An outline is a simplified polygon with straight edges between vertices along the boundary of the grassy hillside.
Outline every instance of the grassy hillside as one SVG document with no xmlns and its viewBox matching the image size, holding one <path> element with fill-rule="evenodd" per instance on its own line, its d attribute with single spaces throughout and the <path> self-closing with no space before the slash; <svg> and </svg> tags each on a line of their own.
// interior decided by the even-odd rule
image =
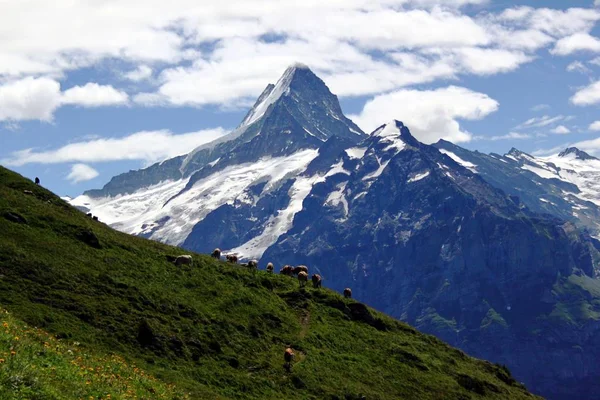
<svg viewBox="0 0 600 400">
<path fill-rule="evenodd" d="M 294 278 L 251 271 L 194 254 L 194 265 L 177 267 L 166 260 L 166 256 L 187 253 L 179 249 L 117 232 L 99 222 L 93 221 L 49 192 L 14 173 L 0 167 L 0 306 L 8 310 L 14 321 L 4 321 L 11 325 L 26 323 L 51 333 L 65 347 L 79 341 L 78 349 L 90 355 L 89 365 L 94 369 L 98 360 L 123 359 L 125 371 L 120 376 L 138 377 L 125 364 L 134 365 L 157 379 L 149 379 L 155 386 L 142 382 L 132 391 L 148 387 L 158 393 L 168 385 L 176 385 L 165 398 L 181 398 L 185 392 L 191 399 L 480 399 L 534 398 L 504 368 L 471 358 L 436 339 L 329 290 L 300 289 Z M 19 390 L 37 390 L 36 399 L 105 398 L 111 387 L 95 386 L 94 391 L 82 392 L 87 381 L 77 381 L 73 371 L 65 369 L 63 375 L 36 375 L 36 370 L 49 364 L 45 357 L 32 356 L 21 365 L 19 375 L 37 378 L 20 380 Z M 13 378 L 3 372 L 0 376 L 0 398 L 17 398 L 10 383 Z M 283 368 L 283 351 L 288 345 L 296 351 L 296 358 L 290 373 Z M 13 331 L 0 339 L 0 358 L 10 358 Z M 34 338 L 20 349 L 35 355 L 43 351 Z M 66 368 L 72 354 L 62 354 L 56 362 Z M 126 398 L 124 394 L 113 390 L 112 398 Z M 138 398 L 160 398 L 139 392 Z"/>
<path fill-rule="evenodd" d="M 157 380 L 134 365 L 128 365 L 124 359 L 116 355 L 100 355 L 93 353 L 76 341 L 60 339 L 38 328 L 28 326 L 5 310 L 0 310 L 0 399 L 53 399 L 57 398 L 112 399 L 120 398 L 125 399 L 147 398 L 166 399 L 189 399 L 187 395 L 177 388 Z"/>
</svg>

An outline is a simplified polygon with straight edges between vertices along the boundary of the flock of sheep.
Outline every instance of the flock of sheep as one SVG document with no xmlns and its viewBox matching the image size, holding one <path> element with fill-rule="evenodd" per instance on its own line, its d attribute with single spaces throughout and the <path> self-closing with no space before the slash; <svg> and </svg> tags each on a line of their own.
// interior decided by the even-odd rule
<svg viewBox="0 0 600 400">
<path fill-rule="evenodd" d="M 308 280 L 308 267 L 302 265 L 294 267 L 289 265 L 286 265 L 280 269 L 279 273 L 283 275 L 292 276 L 297 276 L 298 281 L 301 288 L 305 287 Z M 192 255 L 181 255 L 177 257 L 168 256 L 168 260 L 172 262 L 176 265 L 192 265 Z M 291 370 L 292 362 L 295 356 L 291 347 L 286 347 L 284 354 L 284 367 L 289 373 Z M 313 274 L 311 280 L 314 288 L 322 288 L 322 277 L 318 274 Z M 240 265 L 253 270 L 258 270 L 258 260 L 251 260 Z M 211 253 L 211 257 L 221 261 L 221 250 L 217 248 Z M 226 255 L 226 260 L 231 263 L 238 264 L 238 257 L 235 255 Z M 345 288 L 343 294 L 345 298 L 352 298 L 352 292 L 350 288 Z M 266 272 L 271 273 L 275 272 L 273 263 L 269 262 L 266 267 Z"/>
<path fill-rule="evenodd" d="M 300 287 L 304 287 L 307 283 L 309 274 L 308 271 L 308 267 L 302 265 L 294 267 L 289 265 L 285 265 L 280 269 L 279 273 L 283 275 L 292 276 L 297 276 Z M 311 280 L 314 288 L 322 288 L 322 277 L 318 274 L 313 274 Z M 258 269 L 258 260 L 251 260 L 246 263 L 240 264 L 243 266 L 254 270 Z M 231 263 L 238 264 L 238 257 L 235 255 L 226 255 L 226 260 Z M 221 258 L 221 250 L 217 248 L 211 253 L 211 257 L 220 260 Z M 269 262 L 266 267 L 266 271 L 270 273 L 274 273 L 274 267 L 273 263 Z M 350 288 L 346 288 L 343 292 L 344 297 L 351 298 L 352 292 Z"/>
</svg>

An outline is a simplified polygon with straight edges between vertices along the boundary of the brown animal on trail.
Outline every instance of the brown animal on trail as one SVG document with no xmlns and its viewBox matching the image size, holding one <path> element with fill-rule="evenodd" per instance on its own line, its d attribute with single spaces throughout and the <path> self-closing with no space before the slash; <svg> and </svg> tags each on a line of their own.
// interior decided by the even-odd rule
<svg viewBox="0 0 600 400">
<path fill-rule="evenodd" d="M 216 259 L 220 259 L 221 255 L 221 250 L 218 248 L 217 248 L 212 252 L 211 257 L 212 257 Z"/>
<path fill-rule="evenodd" d="M 232 263 L 237 264 L 238 260 L 238 257 L 235 255 L 226 255 L 226 258 L 228 262 Z"/>
<path fill-rule="evenodd" d="M 352 290 L 349 288 L 345 288 L 343 292 L 344 297 L 347 298 L 351 298 L 352 296 Z"/>
<path fill-rule="evenodd" d="M 273 263 L 269 262 L 266 267 L 267 272 L 272 273 L 273 273 L 274 269 L 274 267 Z"/>
<path fill-rule="evenodd" d="M 251 260 L 247 262 L 247 267 L 253 270 L 257 270 L 258 266 L 258 261 L 256 260 Z"/>
<path fill-rule="evenodd" d="M 301 288 L 305 286 L 308 279 L 308 275 L 306 272 L 302 271 L 300 273 L 299 271 L 298 278 L 299 284 Z"/>
<path fill-rule="evenodd" d="M 321 288 L 322 284 L 322 279 L 320 275 L 318 274 L 313 274 L 311 278 L 313 285 L 314 288 Z"/>
<path fill-rule="evenodd" d="M 294 358 L 295 355 L 292 349 L 288 347 L 285 351 L 284 354 L 284 362 L 285 360 L 284 367 L 287 372 L 291 372 L 292 362 Z"/>
<path fill-rule="evenodd" d="M 300 273 L 301 272 L 306 272 L 304 273 L 308 274 L 308 267 L 304 266 L 305 265 L 301 265 L 296 267 L 293 269 L 293 274 L 296 275 Z"/>
<path fill-rule="evenodd" d="M 286 265 L 280 269 L 280 274 L 289 276 L 293 275 L 293 267 L 290 266 L 290 265 Z"/>
</svg>

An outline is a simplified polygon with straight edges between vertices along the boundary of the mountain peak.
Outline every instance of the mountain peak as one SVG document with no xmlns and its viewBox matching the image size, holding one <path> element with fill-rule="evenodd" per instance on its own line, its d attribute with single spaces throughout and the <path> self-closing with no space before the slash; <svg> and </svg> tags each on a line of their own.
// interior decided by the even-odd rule
<svg viewBox="0 0 600 400">
<path fill-rule="evenodd" d="M 240 127 L 248 126 L 261 118 L 272 104 L 276 102 L 281 98 L 290 95 L 292 91 L 302 91 L 305 87 L 312 86 L 317 86 L 321 91 L 324 87 L 329 93 L 329 91 L 323 81 L 314 74 L 307 65 L 300 63 L 294 63 L 288 67 L 275 84 L 270 83 L 261 94 L 242 122 Z"/>
<path fill-rule="evenodd" d="M 569 157 L 582 160 L 598 160 L 598 158 L 594 157 L 583 151 L 575 147 L 570 147 L 559 153 L 559 155 L 558 156 L 562 158 Z"/>
<path fill-rule="evenodd" d="M 513 146 L 508 153 L 507 154 L 507 155 L 518 156 L 524 153 Z"/>
<path fill-rule="evenodd" d="M 396 136 L 400 136 L 402 132 L 402 128 L 404 128 L 404 124 L 401 122 L 396 120 L 392 120 L 387 123 L 382 125 L 372 132 L 371 136 L 385 137 Z"/>
</svg>

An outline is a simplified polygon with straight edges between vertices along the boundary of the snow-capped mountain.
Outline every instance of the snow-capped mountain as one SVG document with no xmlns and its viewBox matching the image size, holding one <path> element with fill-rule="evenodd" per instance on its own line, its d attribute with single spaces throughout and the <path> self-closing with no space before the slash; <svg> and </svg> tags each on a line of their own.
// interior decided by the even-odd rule
<svg viewBox="0 0 600 400">
<path fill-rule="evenodd" d="M 598 160 L 572 148 L 552 158 L 535 158 L 515 149 L 504 156 L 472 152 L 444 141 L 427 146 L 415 139 L 401 122 L 391 121 L 367 136 L 342 113 L 337 99 L 306 66 L 296 65 L 289 68 L 275 85 L 268 85 L 238 127 L 228 135 L 181 156 L 113 178 L 103 189 L 90 191 L 70 201 L 73 205 L 87 209 L 119 230 L 207 253 L 217 247 L 245 258 L 261 258 L 278 264 L 305 264 L 323 276 L 325 286 L 340 290 L 351 286 L 355 298 L 410 323 L 477 356 L 506 364 L 532 389 L 551 398 L 588 398 L 600 390 L 599 343 L 600 317 L 599 242 L 577 229 L 575 223 L 597 232 L 599 217 L 594 188 Z"/>
<path fill-rule="evenodd" d="M 246 212 L 251 205 L 248 215 L 240 215 L 243 230 L 236 233 L 228 232 L 218 244 L 248 257 L 257 257 L 284 232 L 290 227 L 293 217 L 302 207 L 302 201 L 319 177 L 306 171 L 308 166 L 320 153 L 319 149 L 333 136 L 337 145 L 350 146 L 364 138 L 364 133 L 342 113 L 337 97 L 331 93 L 325 84 L 307 66 L 295 65 L 287 69 L 275 85 L 269 84 L 238 127 L 222 138 L 194 149 L 189 154 L 171 159 L 139 171 L 134 171 L 115 177 L 101 190 L 88 191 L 70 202 L 75 206 L 88 208 L 103 221 L 122 231 L 177 245 L 185 245 L 194 250 L 208 251 L 215 238 L 207 241 L 201 240 L 205 220 L 212 221 L 231 208 Z M 215 223 L 206 228 L 214 235 Z"/>
<path fill-rule="evenodd" d="M 569 148 L 556 155 L 545 157 L 535 157 L 513 148 L 506 155 L 491 154 L 487 155 L 476 151 L 470 151 L 446 141 L 440 141 L 433 145 L 462 165 L 481 175 L 485 180 L 510 195 L 518 197 L 520 201 L 532 211 L 551 214 L 575 223 L 578 227 L 587 228 L 593 236 L 600 237 L 600 160 L 576 148 Z"/>
<path fill-rule="evenodd" d="M 361 143 L 340 153 L 321 180 L 314 184 L 291 228 L 266 250 L 262 258 L 282 264 L 305 264 L 323 276 L 325 284 L 338 290 L 350 286 L 357 298 L 465 350 L 470 354 L 507 365 L 531 389 L 552 399 L 588 398 L 599 389 L 596 378 L 600 377 L 600 368 L 594 365 L 600 354 L 597 337 L 600 326 L 597 317 L 600 313 L 599 243 L 570 223 L 555 217 L 533 213 L 518 200 L 495 188 L 474 171 L 480 167 L 465 160 L 458 164 L 456 156 L 417 141 L 401 123 L 393 122 L 380 127 Z"/>
</svg>

